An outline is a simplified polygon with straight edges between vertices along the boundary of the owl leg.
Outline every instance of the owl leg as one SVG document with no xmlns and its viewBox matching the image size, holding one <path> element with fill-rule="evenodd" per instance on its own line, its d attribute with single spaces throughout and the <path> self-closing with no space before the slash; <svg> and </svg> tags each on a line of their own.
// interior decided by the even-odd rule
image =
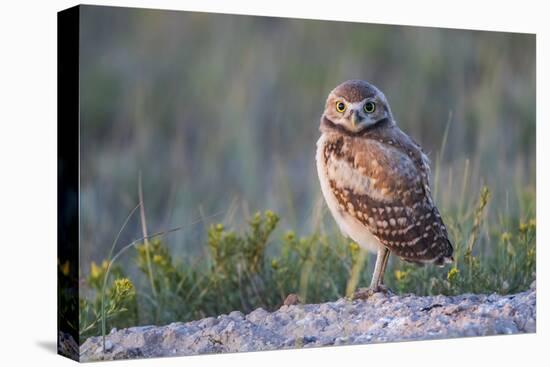
<svg viewBox="0 0 550 367">
<path fill-rule="evenodd" d="M 390 251 L 386 249 L 383 260 L 382 267 L 380 274 L 380 279 L 377 290 L 378 291 L 391 294 L 394 292 L 384 284 L 384 280 L 383 280 L 387 265 L 390 255 Z"/>
<path fill-rule="evenodd" d="M 374 272 L 372 278 L 370 286 L 367 288 L 361 288 L 356 291 L 353 296 L 353 299 L 365 299 L 371 296 L 375 293 L 380 292 L 387 292 L 388 290 L 383 284 L 383 277 L 386 266 L 389 258 L 390 252 L 386 247 L 381 246 L 378 250 L 377 255 Z"/>
<path fill-rule="evenodd" d="M 378 250 L 376 262 L 374 271 L 371 282 L 369 288 L 376 292 L 381 284 L 383 283 L 383 278 L 385 269 L 389 255 L 389 250 L 385 247 L 381 246 Z"/>
<path fill-rule="evenodd" d="M 384 249 L 387 251 L 385 251 L 383 256 L 381 268 L 380 273 L 380 277 L 378 286 L 379 286 L 383 285 L 384 281 L 383 280 L 386 268 L 390 255 L 390 251 L 386 248 Z"/>
</svg>

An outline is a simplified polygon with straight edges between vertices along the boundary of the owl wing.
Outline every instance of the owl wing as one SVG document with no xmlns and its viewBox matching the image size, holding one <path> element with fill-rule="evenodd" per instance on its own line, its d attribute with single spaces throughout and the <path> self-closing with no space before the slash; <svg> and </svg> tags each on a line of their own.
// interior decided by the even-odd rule
<svg viewBox="0 0 550 367">
<path fill-rule="evenodd" d="M 340 208 L 358 220 L 385 246 L 402 258 L 411 261 L 444 263 L 452 254 L 452 247 L 448 239 L 447 232 L 439 213 L 432 200 L 428 181 L 429 171 L 427 159 L 415 143 L 404 139 L 398 135 L 389 140 L 353 139 L 346 139 L 339 154 L 334 154 L 327 161 L 327 173 L 332 191 L 340 204 Z"/>
</svg>

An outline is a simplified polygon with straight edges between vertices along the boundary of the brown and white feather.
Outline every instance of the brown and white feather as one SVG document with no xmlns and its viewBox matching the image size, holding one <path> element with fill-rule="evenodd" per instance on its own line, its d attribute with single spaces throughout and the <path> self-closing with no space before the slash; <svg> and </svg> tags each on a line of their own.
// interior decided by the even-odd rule
<svg viewBox="0 0 550 367">
<path fill-rule="evenodd" d="M 409 261 L 424 263 L 431 262 L 441 264 L 452 261 L 452 249 L 445 226 L 431 196 L 429 178 L 429 161 L 418 145 L 395 125 L 389 122 L 383 122 L 360 133 L 351 133 L 344 131 L 323 116 L 321 123 L 322 135 L 317 144 L 317 167 L 323 193 L 332 213 L 343 232 L 361 245 L 373 251 L 379 246 L 385 246 L 393 253 Z"/>
</svg>

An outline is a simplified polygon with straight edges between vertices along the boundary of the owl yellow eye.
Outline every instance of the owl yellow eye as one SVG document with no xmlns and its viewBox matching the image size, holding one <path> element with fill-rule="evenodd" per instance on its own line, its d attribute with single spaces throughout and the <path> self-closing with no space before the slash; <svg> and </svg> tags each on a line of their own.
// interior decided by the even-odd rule
<svg viewBox="0 0 550 367">
<path fill-rule="evenodd" d="M 336 103 L 336 110 L 341 113 L 345 111 L 346 107 L 346 105 L 342 102 L 340 101 Z"/>
<path fill-rule="evenodd" d="M 371 113 L 375 111 L 376 107 L 374 102 L 366 102 L 364 106 L 364 111 L 368 113 Z"/>
</svg>

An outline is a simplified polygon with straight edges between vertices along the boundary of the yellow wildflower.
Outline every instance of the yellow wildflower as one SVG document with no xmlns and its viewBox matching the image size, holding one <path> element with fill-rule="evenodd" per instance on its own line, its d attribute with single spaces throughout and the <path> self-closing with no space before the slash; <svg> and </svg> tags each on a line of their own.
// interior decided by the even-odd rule
<svg viewBox="0 0 550 367">
<path fill-rule="evenodd" d="M 408 273 L 407 271 L 395 270 L 394 274 L 397 281 L 402 281 L 407 277 Z"/>
<path fill-rule="evenodd" d="M 528 227 L 529 226 L 525 223 L 520 223 L 519 228 L 519 230 L 521 233 L 525 233 L 527 231 Z"/>
<path fill-rule="evenodd" d="M 448 281 L 451 282 L 455 280 L 458 277 L 459 271 L 456 267 L 452 267 L 449 271 L 447 277 Z"/>
<path fill-rule="evenodd" d="M 60 269 L 63 275 L 67 276 L 69 275 L 70 267 L 69 260 L 67 260 L 64 264 L 60 266 Z"/>
<path fill-rule="evenodd" d="M 127 278 L 119 278 L 121 279 L 116 279 L 113 284 L 113 296 L 122 299 L 128 296 L 133 296 L 135 292 L 134 289 L 133 283 Z"/>
<path fill-rule="evenodd" d="M 101 270 L 99 266 L 93 261 L 91 263 L 90 277 L 93 279 L 97 279 L 101 274 Z"/>
<path fill-rule="evenodd" d="M 285 238 L 287 241 L 291 241 L 295 239 L 295 235 L 293 231 L 287 231 L 285 234 Z"/>
<path fill-rule="evenodd" d="M 350 251 L 355 252 L 359 250 L 359 245 L 357 243 L 353 242 L 352 241 L 349 245 L 349 247 Z"/>
</svg>

